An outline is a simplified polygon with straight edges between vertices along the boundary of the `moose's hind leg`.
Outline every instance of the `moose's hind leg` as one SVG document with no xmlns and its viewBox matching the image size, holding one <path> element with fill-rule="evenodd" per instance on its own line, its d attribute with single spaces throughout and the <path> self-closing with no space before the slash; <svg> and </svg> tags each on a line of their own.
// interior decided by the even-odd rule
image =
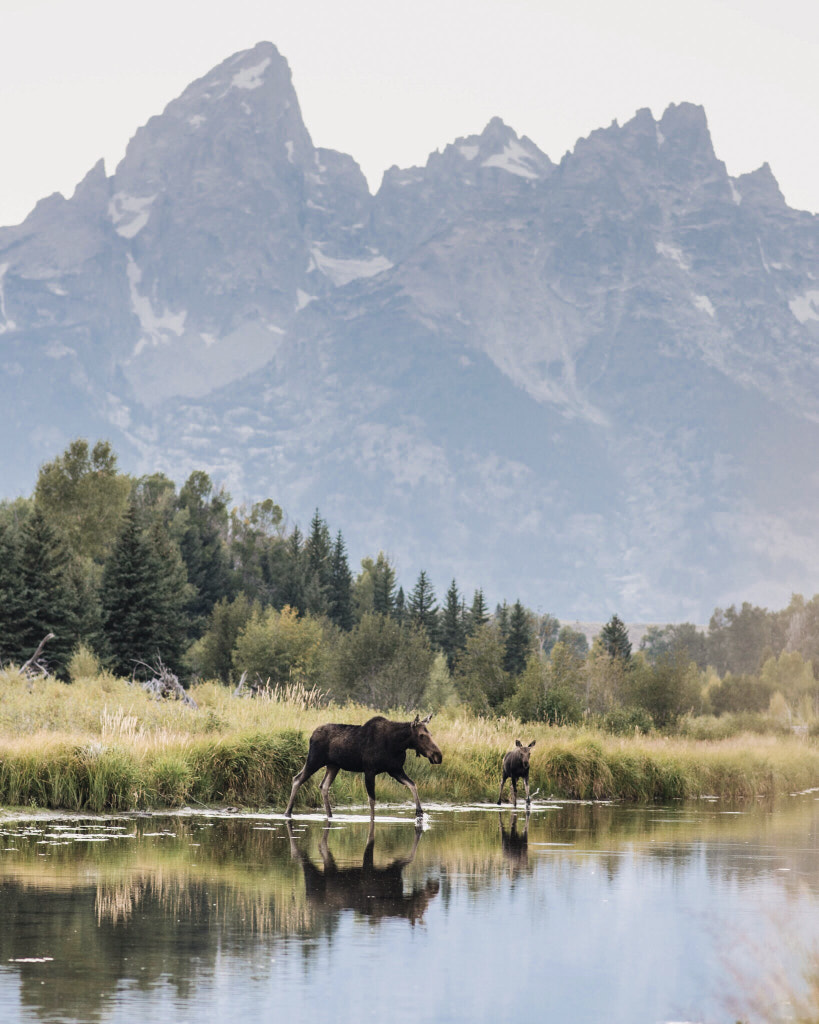
<svg viewBox="0 0 819 1024">
<path fill-rule="evenodd" d="M 328 818 L 332 817 L 332 811 L 329 800 L 329 790 L 337 774 L 340 769 L 335 766 L 328 766 L 324 777 L 320 785 L 320 790 L 322 794 L 326 815 Z"/>
<path fill-rule="evenodd" d="M 311 764 L 310 758 L 308 753 L 308 759 L 305 765 L 299 773 L 294 777 L 289 801 L 285 813 L 285 817 L 289 818 L 291 816 L 297 793 L 300 788 L 323 764 L 317 763 Z"/>
</svg>

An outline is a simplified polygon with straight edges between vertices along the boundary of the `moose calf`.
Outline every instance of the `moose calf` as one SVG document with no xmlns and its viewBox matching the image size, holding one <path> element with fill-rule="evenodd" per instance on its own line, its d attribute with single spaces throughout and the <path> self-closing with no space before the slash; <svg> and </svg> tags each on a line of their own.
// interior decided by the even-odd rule
<svg viewBox="0 0 819 1024">
<path fill-rule="evenodd" d="M 532 741 L 529 745 L 523 745 L 519 739 L 515 741 L 516 747 L 505 755 L 502 764 L 502 779 L 497 804 L 501 805 L 504 786 L 508 777 L 511 781 L 511 787 L 514 807 L 516 807 L 517 791 L 517 780 L 522 779 L 524 783 L 527 807 L 530 803 L 529 776 L 530 754 L 536 741 Z"/>
</svg>

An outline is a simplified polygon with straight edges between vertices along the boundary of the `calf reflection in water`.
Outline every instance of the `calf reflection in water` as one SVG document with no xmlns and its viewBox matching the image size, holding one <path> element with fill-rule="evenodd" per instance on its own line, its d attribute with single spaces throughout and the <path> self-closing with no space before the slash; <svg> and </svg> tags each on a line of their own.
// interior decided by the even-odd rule
<svg viewBox="0 0 819 1024">
<path fill-rule="evenodd" d="M 401 917 L 408 919 L 413 925 L 422 918 L 430 902 L 440 891 L 438 879 L 429 879 L 422 885 L 413 884 L 409 892 L 405 892 L 402 872 L 414 859 L 422 832 L 421 828 L 416 828 L 414 841 L 408 856 L 396 858 L 384 867 L 377 867 L 374 862 L 374 822 L 370 823 L 368 836 L 361 867 L 338 867 L 328 845 L 330 827 L 325 825 L 319 847 L 323 868 L 313 863 L 308 854 L 298 848 L 291 824 L 287 821 L 291 857 L 301 863 L 304 875 L 307 901 L 325 913 L 346 910 L 352 910 L 374 919 Z"/>
<path fill-rule="evenodd" d="M 513 874 L 529 869 L 528 857 L 528 829 L 530 813 L 527 808 L 522 834 L 518 832 L 518 813 L 512 813 L 510 820 L 510 826 L 508 830 L 504 829 L 503 813 L 499 811 L 499 825 L 503 857 L 511 869 Z"/>
</svg>

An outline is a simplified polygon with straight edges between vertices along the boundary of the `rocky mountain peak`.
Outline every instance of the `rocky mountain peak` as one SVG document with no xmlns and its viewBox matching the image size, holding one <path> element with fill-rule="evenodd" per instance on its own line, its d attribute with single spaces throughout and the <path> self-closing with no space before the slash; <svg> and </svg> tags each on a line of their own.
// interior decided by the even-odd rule
<svg viewBox="0 0 819 1024">
<path fill-rule="evenodd" d="M 498 117 L 409 169 L 391 168 L 374 197 L 352 156 L 314 147 L 300 112 L 287 62 L 269 42 L 232 56 L 190 86 L 137 132 L 112 178 L 98 162 L 69 198 L 44 199 L 21 226 L 0 229 L 0 368 L 13 383 L 6 411 L 6 494 L 32 487 L 36 467 L 76 436 L 110 437 L 130 473 L 162 470 L 180 482 L 193 468 L 206 470 L 240 500 L 272 496 L 303 524 L 316 507 L 344 531 L 351 553 L 392 552 L 406 582 L 423 565 L 440 586 L 446 578 L 565 615 L 665 619 L 705 615 L 738 599 L 770 601 L 770 583 L 789 593 L 819 575 L 819 485 L 811 459 L 819 440 L 815 353 L 819 316 L 819 219 L 789 210 L 767 165 L 732 182 L 715 156 L 703 108 L 684 103 L 670 106 L 658 122 L 647 108 L 580 141 L 558 166 Z"/>
<path fill-rule="evenodd" d="M 762 207 L 786 209 L 786 203 L 777 181 L 768 163 L 764 162 L 757 170 L 739 176 L 734 182 L 738 193 L 742 200 Z"/>
</svg>

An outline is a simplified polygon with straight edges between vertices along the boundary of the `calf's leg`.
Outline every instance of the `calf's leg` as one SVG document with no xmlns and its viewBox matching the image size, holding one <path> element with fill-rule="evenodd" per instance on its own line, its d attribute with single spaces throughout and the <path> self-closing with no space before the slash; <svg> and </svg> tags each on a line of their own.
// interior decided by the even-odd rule
<svg viewBox="0 0 819 1024">
<path fill-rule="evenodd" d="M 511 785 L 513 800 L 513 807 L 516 807 L 517 789 L 517 780 L 513 775 L 511 778 Z"/>
<path fill-rule="evenodd" d="M 528 775 L 523 778 L 524 783 L 526 799 L 526 804 L 528 808 L 530 804 L 530 791 Z"/>
<path fill-rule="evenodd" d="M 503 791 L 507 776 L 504 774 L 502 777 L 502 781 L 500 787 L 499 796 L 497 802 L 499 806 L 502 802 L 502 797 Z"/>
</svg>

